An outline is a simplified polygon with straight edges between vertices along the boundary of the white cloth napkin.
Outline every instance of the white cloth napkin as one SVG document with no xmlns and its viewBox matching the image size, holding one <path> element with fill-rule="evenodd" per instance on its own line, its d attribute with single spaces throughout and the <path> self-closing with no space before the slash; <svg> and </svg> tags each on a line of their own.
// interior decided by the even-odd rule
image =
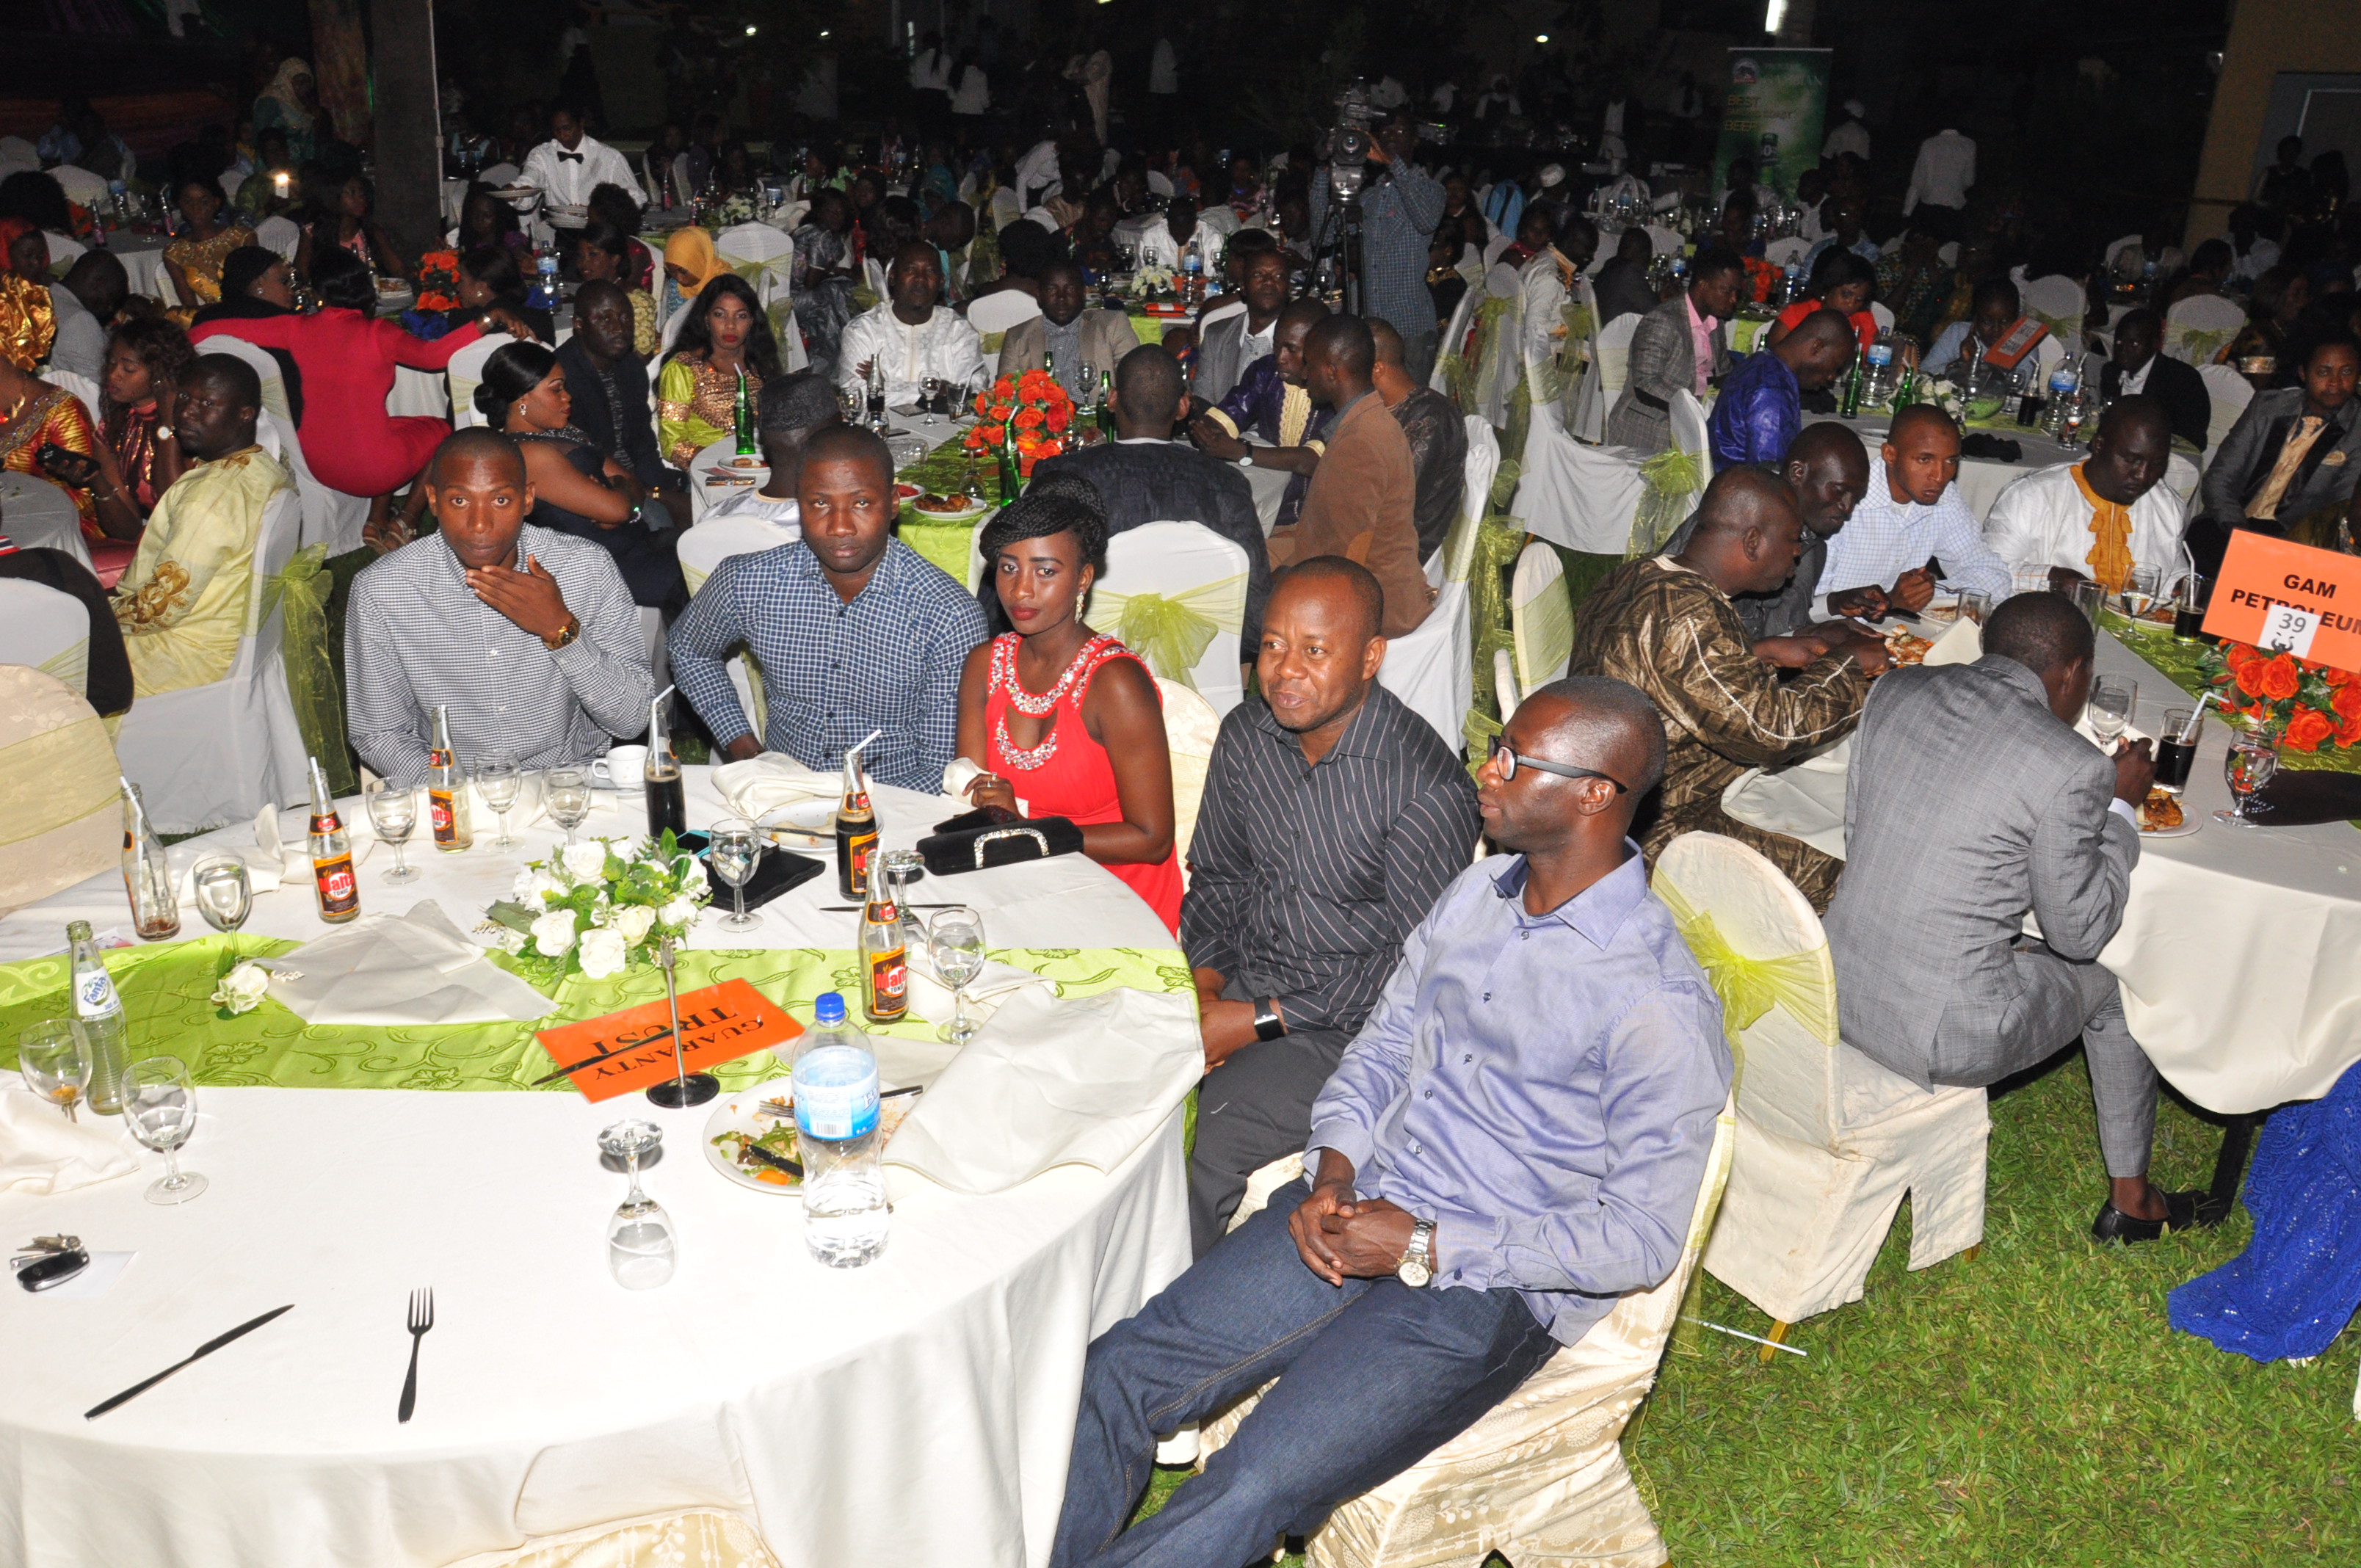
<svg viewBox="0 0 2361 1568">
<path fill-rule="evenodd" d="M 965 806 L 972 805 L 966 794 L 967 785 L 986 772 L 969 759 L 954 757 L 945 767 L 943 778 L 943 795 Z M 1016 808 L 1021 815 L 1031 815 L 1031 809 L 1028 802 L 1022 796 L 1016 798 Z"/>
<path fill-rule="evenodd" d="M 432 901 L 423 901 L 403 916 L 367 914 L 348 926 L 278 957 L 256 961 L 273 972 L 269 993 L 310 1024 L 391 1026 L 538 1020 L 552 1012 L 554 1003 L 523 981 L 492 965 Z"/>
<path fill-rule="evenodd" d="M 1982 657 L 1981 627 L 1977 622 L 1962 619 L 1958 620 L 1937 639 L 1921 662 L 1928 666 L 1973 663 Z"/>
<path fill-rule="evenodd" d="M 782 806 L 809 799 L 838 799 L 841 789 L 840 775 L 817 772 L 781 753 L 765 752 L 747 760 L 716 767 L 711 775 L 714 785 L 736 813 L 751 820 Z"/>
<path fill-rule="evenodd" d="M 1801 840 L 1837 859 L 1845 858 L 1844 815 L 1850 740 L 1850 735 L 1823 752 L 1774 772 L 1752 768 L 1726 787 L 1722 798 L 1723 810 L 1734 819 Z"/>
<path fill-rule="evenodd" d="M 71 1123 L 60 1109 L 26 1091 L 0 1091 L 0 1190 L 19 1190 L 37 1195 L 62 1193 L 135 1172 L 138 1164 L 122 1148 L 115 1130 L 120 1124 L 102 1119 L 84 1106 Z"/>
<path fill-rule="evenodd" d="M 990 1019 L 1003 1003 L 1020 990 L 1035 987 L 1054 997 L 1057 992 L 1053 982 L 1042 976 L 997 960 L 987 960 L 981 973 L 967 986 L 967 1011 L 971 1018 L 980 1022 Z M 916 947 L 906 954 L 909 1009 L 930 1022 L 946 1025 L 954 1017 L 955 999 L 952 988 L 937 977 L 930 950 Z"/>
<path fill-rule="evenodd" d="M 884 1163 L 906 1168 L 957 1190 L 982 1194 L 1005 1190 L 1060 1164 L 1082 1164 L 1103 1171 L 1112 1169 L 1155 1133 L 1204 1071 L 1194 998 L 1122 988 L 1081 1000 L 1063 1000 L 1029 986 L 1009 995 L 982 1031 L 939 1075 L 885 1148 Z"/>
</svg>

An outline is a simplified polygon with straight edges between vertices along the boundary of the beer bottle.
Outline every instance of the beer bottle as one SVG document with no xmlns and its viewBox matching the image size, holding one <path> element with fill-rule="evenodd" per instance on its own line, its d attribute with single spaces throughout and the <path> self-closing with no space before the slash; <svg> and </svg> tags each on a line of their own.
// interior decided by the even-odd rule
<svg viewBox="0 0 2361 1568">
<path fill-rule="evenodd" d="M 1840 407 L 1840 417 L 1848 419 L 1858 417 L 1863 391 L 1863 355 L 1856 354 L 1845 379 Z"/>
<path fill-rule="evenodd" d="M 859 938 L 863 1009 L 867 1021 L 882 1024 L 901 1021 L 907 1010 L 906 948 L 898 909 L 885 878 L 878 875 L 865 902 Z"/>
<path fill-rule="evenodd" d="M 314 757 L 308 759 L 313 800 L 308 839 L 318 907 L 323 922 L 339 924 L 354 920 L 361 912 L 348 831 L 341 822 L 320 761 Z"/>
<path fill-rule="evenodd" d="M 1104 435 L 1110 441 L 1116 439 L 1118 434 L 1115 419 L 1111 401 L 1111 377 L 1107 371 L 1101 369 L 1096 412 L 1098 425 Z"/>
<path fill-rule="evenodd" d="M 848 899 L 867 900 L 871 883 L 871 865 L 876 854 L 879 834 L 874 809 L 861 770 L 858 752 L 849 752 L 845 758 L 842 794 L 833 826 L 840 895 Z"/>
<path fill-rule="evenodd" d="M 452 741 L 445 706 L 438 704 L 432 710 L 427 790 L 434 845 L 439 852 L 460 852 L 471 848 L 472 842 L 467 777 Z"/>
<path fill-rule="evenodd" d="M 683 773 L 670 739 L 666 707 L 674 688 L 668 687 L 651 703 L 648 751 L 642 780 L 650 839 L 660 842 L 663 833 L 669 828 L 675 836 L 686 832 Z"/>
<path fill-rule="evenodd" d="M 752 405 L 747 376 L 742 368 L 738 373 L 733 411 L 733 428 L 736 455 L 750 456 L 757 454 Z"/>
</svg>

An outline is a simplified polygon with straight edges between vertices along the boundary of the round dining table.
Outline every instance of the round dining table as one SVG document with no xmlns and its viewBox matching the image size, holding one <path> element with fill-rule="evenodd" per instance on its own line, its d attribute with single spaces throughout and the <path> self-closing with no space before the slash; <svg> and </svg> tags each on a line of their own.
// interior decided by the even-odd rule
<svg viewBox="0 0 2361 1568">
<path fill-rule="evenodd" d="M 523 1091 L 551 1062 L 517 1024 L 498 1081 L 430 1030 L 309 1027 L 269 1001 L 244 1020 L 161 1039 L 143 1014 L 137 960 L 167 961 L 166 944 L 114 953 L 137 1056 L 180 1045 L 190 1055 L 200 1113 L 181 1161 L 211 1187 L 184 1207 L 142 1201 L 160 1161 L 102 1122 L 143 1169 L 53 1196 L 0 1188 L 0 1227 L 12 1244 L 61 1232 L 129 1261 L 93 1299 L 0 1292 L 0 1561 L 41 1563 L 293 1563 L 414 1568 L 507 1552 L 571 1530 L 691 1509 L 720 1510 L 750 1523 L 787 1566 L 1042 1564 L 1059 1512 L 1085 1346 L 1187 1266 L 1180 1112 L 1108 1171 L 1066 1165 L 986 1197 L 912 1179 L 897 1186 L 887 1247 L 868 1267 L 834 1271 L 807 1255 L 796 1199 L 738 1186 L 708 1163 L 702 1145 L 713 1106 L 662 1111 L 637 1093 L 594 1105 L 568 1086 Z M 997 957 L 1053 977 L 1068 996 L 1115 983 L 1185 992 L 1188 975 L 1170 931 L 1118 880 L 1078 855 L 919 882 L 916 898 L 977 907 Z M 744 936 L 720 929 L 726 889 L 691 931 L 685 957 L 732 967 L 805 1019 L 818 989 L 851 989 L 856 916 L 840 910 L 833 868 L 775 899 Z M 488 817 L 465 853 L 409 845 L 420 880 L 390 887 L 391 854 L 351 800 L 363 914 L 404 914 L 430 899 L 464 931 L 559 834 L 537 816 L 500 851 Z M 128 927 L 122 882 L 108 872 L 0 918 L 0 1001 L 7 1050 L 25 1020 L 62 1007 L 64 923 L 90 919 L 104 942 Z M 627 1291 L 609 1275 L 604 1228 L 626 1185 L 598 1157 L 598 1130 L 628 1116 L 658 1124 L 665 1147 L 642 1181 L 679 1234 L 678 1271 L 659 1288 Z M 243 939 L 323 936 L 306 875 L 257 895 Z M 873 790 L 886 848 L 906 848 L 959 803 L 882 785 Z M 292 1310 L 100 1418 L 83 1411 L 256 1315 L 291 1302 Z M 397 1420 L 412 1291 L 434 1288 L 413 1420 Z M 583 835 L 644 833 L 638 792 L 601 795 Z M 687 820 L 704 827 L 730 810 L 703 767 L 687 770 Z M 722 1069 L 731 1091 L 779 1076 L 752 1058 Z M 243 849 L 258 836 L 246 824 L 207 837 Z M 303 813 L 287 812 L 279 829 L 300 847 Z"/>
<path fill-rule="evenodd" d="M 50 548 L 65 552 L 87 569 L 93 564 L 71 495 L 57 484 L 37 476 L 0 470 L 0 532 L 19 548 Z"/>
</svg>

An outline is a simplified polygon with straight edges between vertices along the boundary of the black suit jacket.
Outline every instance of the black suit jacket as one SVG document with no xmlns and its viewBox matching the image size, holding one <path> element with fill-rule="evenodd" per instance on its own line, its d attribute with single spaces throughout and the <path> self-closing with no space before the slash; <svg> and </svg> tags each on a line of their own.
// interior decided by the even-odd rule
<svg viewBox="0 0 2361 1568">
<path fill-rule="evenodd" d="M 648 411 L 649 383 L 645 366 L 631 354 L 618 357 L 609 373 L 621 404 L 620 426 L 582 339 L 577 334 L 555 352 L 572 401 L 572 422 L 590 442 L 623 466 L 643 484 L 654 488 L 663 483 L 667 473 L 657 444 L 653 418 Z"/>
<path fill-rule="evenodd" d="M 34 582 L 66 593 L 83 602 L 90 622 L 85 696 L 95 712 L 103 717 L 126 712 L 133 705 L 134 681 L 121 631 L 107 593 L 92 572 L 66 552 L 50 548 L 22 548 L 0 555 L 0 576 Z"/>
<path fill-rule="evenodd" d="M 1598 302 L 1598 326 L 1602 326 L 1624 313 L 1646 314 L 1660 302 L 1655 290 L 1648 282 L 1645 266 L 1616 258 L 1607 262 L 1592 280 Z"/>
<path fill-rule="evenodd" d="M 1084 477 L 1097 489 L 1108 510 L 1111 536 L 1157 521 L 1196 521 L 1245 550 L 1250 566 L 1239 657 L 1247 663 L 1256 658 L 1270 582 L 1268 550 L 1248 482 L 1235 466 L 1223 463 L 1181 442 L 1107 443 L 1041 462 L 1035 476 L 1061 472 Z"/>
<path fill-rule="evenodd" d="M 2192 442 L 2201 452 L 2206 447 L 2211 413 L 2211 397 L 2196 367 L 2159 353 L 2149 367 L 2144 392 L 2160 401 L 2168 412 L 2173 434 Z M 2123 375 L 2119 367 L 2110 360 L 2102 367 L 2102 392 L 2109 400 L 2119 395 Z"/>
</svg>

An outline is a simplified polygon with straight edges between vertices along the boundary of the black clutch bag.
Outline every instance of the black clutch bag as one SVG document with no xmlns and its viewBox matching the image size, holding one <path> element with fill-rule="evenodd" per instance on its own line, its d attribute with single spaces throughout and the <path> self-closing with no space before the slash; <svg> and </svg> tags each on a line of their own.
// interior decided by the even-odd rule
<svg viewBox="0 0 2361 1568">
<path fill-rule="evenodd" d="M 1062 817 L 1027 818 L 1004 807 L 987 806 L 935 825 L 932 834 L 918 840 L 917 849 L 929 873 L 943 876 L 1081 851 L 1083 843 L 1080 828 L 1070 819 Z"/>
</svg>

